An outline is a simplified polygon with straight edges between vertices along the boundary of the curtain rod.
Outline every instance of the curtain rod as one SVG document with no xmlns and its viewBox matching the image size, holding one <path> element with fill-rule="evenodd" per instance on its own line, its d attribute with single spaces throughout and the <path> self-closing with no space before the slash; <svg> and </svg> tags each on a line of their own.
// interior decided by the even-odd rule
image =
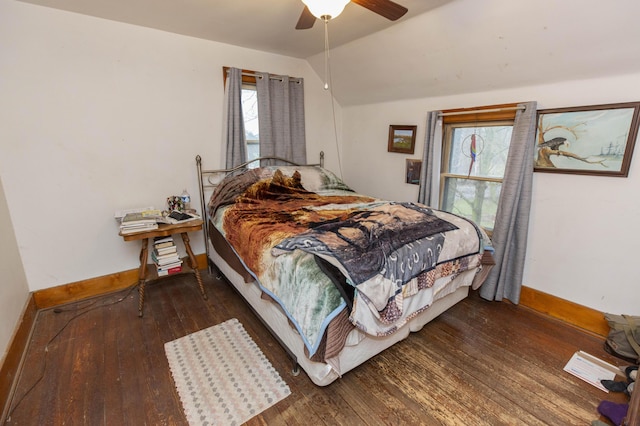
<svg viewBox="0 0 640 426">
<path fill-rule="evenodd" d="M 524 106 L 518 106 L 514 107 L 510 107 L 490 109 L 467 110 L 463 111 L 444 113 L 438 113 L 438 117 L 454 116 L 459 115 L 463 115 L 481 113 L 487 113 L 507 111 L 516 110 L 524 110 L 527 108 Z"/>
<path fill-rule="evenodd" d="M 244 76 L 248 76 L 256 78 L 263 78 L 263 76 L 257 73 L 253 72 L 242 71 L 241 75 Z M 283 81 L 283 80 L 285 76 L 279 75 L 270 75 L 270 79 L 281 81 Z M 301 78 L 293 77 L 289 77 L 291 83 L 292 82 L 297 83 L 301 83 Z M 229 69 L 227 69 L 226 71 L 227 75 L 229 73 Z"/>
<path fill-rule="evenodd" d="M 283 81 L 285 76 L 279 75 L 270 75 L 269 78 L 273 80 Z M 252 76 L 256 78 L 263 78 L 263 76 L 255 73 L 250 73 L 242 72 L 243 77 L 244 76 Z M 289 77 L 289 81 L 295 83 L 300 83 L 302 79 L 294 77 Z"/>
</svg>

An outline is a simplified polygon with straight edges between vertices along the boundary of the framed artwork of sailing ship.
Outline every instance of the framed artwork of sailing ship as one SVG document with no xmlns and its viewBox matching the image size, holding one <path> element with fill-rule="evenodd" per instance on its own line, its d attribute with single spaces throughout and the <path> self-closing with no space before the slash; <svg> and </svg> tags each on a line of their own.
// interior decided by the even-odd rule
<svg viewBox="0 0 640 426">
<path fill-rule="evenodd" d="M 537 129 L 534 165 L 534 172 L 544 172 L 627 177 L 638 131 L 640 108 L 640 102 L 625 103 L 539 110 L 537 116 Z"/>
</svg>

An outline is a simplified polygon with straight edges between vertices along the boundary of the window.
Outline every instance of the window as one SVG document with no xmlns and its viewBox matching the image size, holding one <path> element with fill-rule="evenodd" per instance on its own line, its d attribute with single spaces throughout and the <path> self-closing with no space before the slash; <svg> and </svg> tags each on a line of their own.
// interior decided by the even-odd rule
<svg viewBox="0 0 640 426">
<path fill-rule="evenodd" d="M 240 103 L 235 100 L 225 107 L 234 109 L 226 112 L 229 128 L 238 128 L 241 124 L 237 121 L 242 113 L 245 130 L 244 142 L 237 133 L 228 132 L 226 144 L 231 158 L 224 159 L 227 165 L 239 164 L 262 157 L 277 157 L 304 164 L 306 157 L 303 95 L 305 82 L 300 78 L 256 72 L 248 70 L 233 68 L 234 82 L 233 92 L 235 97 L 240 95 Z M 231 68 L 223 67 L 223 80 L 224 84 Z M 259 104 L 270 106 L 265 110 L 260 110 Z M 260 167 L 256 161 L 249 166 Z M 258 133 L 262 127 L 262 136 Z"/>
<path fill-rule="evenodd" d="M 258 107 L 255 71 L 243 70 L 242 81 L 242 109 L 245 132 L 245 137 L 247 148 L 247 162 L 259 158 L 260 154 L 259 137 L 259 130 Z M 226 83 L 227 74 L 229 69 L 226 65 L 223 69 L 223 83 Z M 256 168 L 260 166 L 258 161 L 248 165 L 248 168 Z"/>
<path fill-rule="evenodd" d="M 259 158 L 260 151 L 259 146 L 259 129 L 258 112 L 257 93 L 255 84 L 250 84 L 244 83 L 242 89 L 242 102 L 243 118 L 245 130 L 245 136 L 247 147 L 247 160 L 250 161 Z M 249 168 L 259 167 L 259 162 L 256 162 L 249 165 Z"/>
<path fill-rule="evenodd" d="M 508 114 L 489 115 L 490 113 L 473 114 L 473 116 L 463 116 L 447 117 L 444 111 L 444 130 L 442 164 L 440 178 L 440 205 L 442 210 L 454 213 L 472 220 L 482 227 L 489 233 L 493 230 L 512 133 L 514 111 L 510 110 Z"/>
</svg>

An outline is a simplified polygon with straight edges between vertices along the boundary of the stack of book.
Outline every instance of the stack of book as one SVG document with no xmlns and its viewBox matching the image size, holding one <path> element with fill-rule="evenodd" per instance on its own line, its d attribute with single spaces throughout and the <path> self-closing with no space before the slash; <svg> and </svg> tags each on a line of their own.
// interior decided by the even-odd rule
<svg viewBox="0 0 640 426">
<path fill-rule="evenodd" d="M 122 235 L 153 230 L 158 228 L 157 218 L 154 211 L 153 213 L 147 212 L 134 212 L 125 214 L 122 218 L 120 224 L 120 234 Z"/>
<path fill-rule="evenodd" d="M 171 236 L 166 237 L 159 237 L 154 239 L 154 245 L 151 257 L 157 269 L 158 276 L 163 276 L 177 273 L 182 271 L 182 260 L 178 257 L 177 249 Z"/>
</svg>

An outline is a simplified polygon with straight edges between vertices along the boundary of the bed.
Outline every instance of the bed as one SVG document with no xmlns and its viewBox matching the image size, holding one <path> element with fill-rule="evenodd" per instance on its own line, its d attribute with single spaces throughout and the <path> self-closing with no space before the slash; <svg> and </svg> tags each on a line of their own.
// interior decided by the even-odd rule
<svg viewBox="0 0 640 426">
<path fill-rule="evenodd" d="M 291 357 L 296 373 L 299 365 L 316 385 L 325 386 L 385 349 L 402 340 L 467 296 L 470 288 L 477 289 L 481 285 L 492 265 L 490 240 L 482 229 L 467 219 L 415 203 L 386 201 L 356 193 L 334 174 L 323 167 L 323 157 L 317 165 L 296 165 L 279 158 L 258 159 L 260 167 L 248 168 L 249 162 L 230 170 L 203 170 L 201 156 L 196 156 L 200 198 L 205 221 L 204 231 L 208 261 L 242 296 Z"/>
</svg>

